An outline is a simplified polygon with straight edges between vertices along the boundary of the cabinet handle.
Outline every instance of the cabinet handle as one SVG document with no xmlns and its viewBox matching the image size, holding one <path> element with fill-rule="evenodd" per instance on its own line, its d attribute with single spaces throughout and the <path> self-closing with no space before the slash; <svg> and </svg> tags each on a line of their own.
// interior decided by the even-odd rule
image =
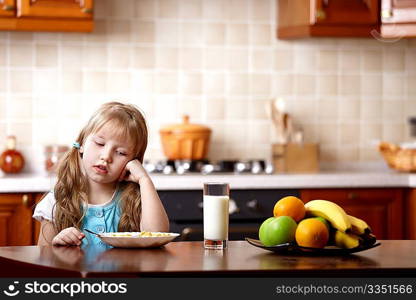
<svg viewBox="0 0 416 300">
<path fill-rule="evenodd" d="M 316 19 L 321 20 L 327 19 L 326 18 L 326 14 L 324 10 L 322 9 L 317 9 L 316 12 Z"/>
<path fill-rule="evenodd" d="M 22 204 L 27 207 L 29 206 L 29 196 L 26 194 L 25 193 L 22 197 Z"/>
<path fill-rule="evenodd" d="M 93 13 L 93 9 L 89 8 L 83 8 L 81 11 L 84 13 L 88 13 L 89 14 Z"/>
<path fill-rule="evenodd" d="M 4 5 L 3 8 L 3 10 L 8 11 L 14 11 L 15 10 L 15 6 L 11 5 Z"/>
<path fill-rule="evenodd" d="M 348 192 L 347 198 L 350 200 L 354 200 L 358 198 L 358 195 L 356 193 L 352 192 L 351 192 L 349 194 Z"/>
<path fill-rule="evenodd" d="M 392 17 L 392 13 L 391 9 L 383 9 L 381 12 L 381 16 L 383 19 L 387 19 Z"/>
</svg>

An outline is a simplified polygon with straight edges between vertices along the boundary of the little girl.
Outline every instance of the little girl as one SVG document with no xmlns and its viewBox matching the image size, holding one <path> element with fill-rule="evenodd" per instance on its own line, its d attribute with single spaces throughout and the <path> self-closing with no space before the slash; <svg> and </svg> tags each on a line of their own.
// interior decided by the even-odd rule
<svg viewBox="0 0 416 300">
<path fill-rule="evenodd" d="M 99 238 L 83 230 L 87 229 L 100 233 L 106 232 L 149 231 L 167 232 L 169 228 L 168 217 L 151 180 L 142 165 L 144 153 L 147 146 L 148 134 L 145 120 L 139 110 L 132 105 L 115 102 L 111 102 L 102 105 L 93 115 L 86 125 L 81 131 L 72 148 L 63 159 L 59 165 L 57 172 L 57 181 L 53 192 L 48 193 L 36 206 L 33 217 L 41 222 L 41 232 L 39 236 L 38 245 L 66 245 L 97 244 L 101 242 Z"/>
</svg>

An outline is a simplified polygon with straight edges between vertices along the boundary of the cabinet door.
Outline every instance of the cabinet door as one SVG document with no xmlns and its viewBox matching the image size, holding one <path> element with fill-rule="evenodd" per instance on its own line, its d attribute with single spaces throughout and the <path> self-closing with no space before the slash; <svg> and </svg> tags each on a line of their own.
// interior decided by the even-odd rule
<svg viewBox="0 0 416 300">
<path fill-rule="evenodd" d="M 29 245 L 33 245 L 32 232 L 32 194 L 0 194 L 0 246 Z"/>
<path fill-rule="evenodd" d="M 16 0 L 0 0 L 0 17 L 14 17 L 16 12 Z"/>
<path fill-rule="evenodd" d="M 93 11 L 93 0 L 19 0 L 17 15 L 20 17 L 30 17 L 53 18 L 72 18 L 91 19 Z"/>
<path fill-rule="evenodd" d="M 379 8 L 379 4 L 378 0 L 312 0 L 313 6 L 311 12 L 311 23 L 327 25 L 340 25 L 344 24 L 357 25 L 361 24 L 366 25 L 378 23 Z"/>
<path fill-rule="evenodd" d="M 369 225 L 378 239 L 404 239 L 404 230 L 403 199 L 403 193 L 401 189 L 311 189 L 301 191 L 301 199 L 306 202 L 316 199 L 323 199 L 332 201 L 340 205 L 349 214 L 365 220 Z"/>
</svg>

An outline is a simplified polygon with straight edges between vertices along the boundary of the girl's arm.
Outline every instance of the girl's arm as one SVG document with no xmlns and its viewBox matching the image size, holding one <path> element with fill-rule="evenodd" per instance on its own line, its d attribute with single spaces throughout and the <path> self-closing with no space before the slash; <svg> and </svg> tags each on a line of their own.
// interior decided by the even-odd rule
<svg viewBox="0 0 416 300">
<path fill-rule="evenodd" d="M 46 220 L 42 220 L 44 221 L 41 221 L 41 225 L 37 244 L 38 246 L 42 246 L 51 245 L 51 243 L 56 234 L 52 223 Z"/>
<path fill-rule="evenodd" d="M 78 246 L 81 244 L 81 240 L 86 236 L 81 232 L 73 227 L 66 228 L 57 234 L 56 233 L 52 223 L 46 220 L 41 221 L 41 226 L 38 241 L 38 245 L 41 246 L 53 245 L 56 246 L 60 245 L 63 246 L 74 246 L 72 245 Z"/>
<path fill-rule="evenodd" d="M 140 227 L 140 231 L 165 232 L 169 232 L 169 221 L 163 205 L 157 193 L 151 178 L 150 178 L 140 162 L 136 159 L 127 163 L 125 171 L 128 171 L 127 176 L 124 180 L 132 181 L 137 183 L 140 185 L 142 208 Z M 122 179 L 123 178 L 126 173 L 123 173 Z"/>
</svg>

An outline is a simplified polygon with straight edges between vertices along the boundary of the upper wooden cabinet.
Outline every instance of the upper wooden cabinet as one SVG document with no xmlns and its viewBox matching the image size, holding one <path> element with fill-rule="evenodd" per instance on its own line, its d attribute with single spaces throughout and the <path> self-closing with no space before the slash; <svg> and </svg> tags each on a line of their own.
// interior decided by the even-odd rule
<svg viewBox="0 0 416 300">
<path fill-rule="evenodd" d="M 381 27 L 381 36 L 391 38 L 412 37 L 416 37 L 416 0 L 382 0 L 381 15 L 382 26 Z"/>
<path fill-rule="evenodd" d="M 0 0 L 0 5 L 1 9 L 0 16 L 0 30 L 33 31 L 53 31 L 76 32 L 91 32 L 93 29 L 93 0 Z"/>
<path fill-rule="evenodd" d="M 379 30 L 379 15 L 380 7 L 379 0 L 278 0 L 278 38 L 285 39 L 293 38 L 310 37 L 371 37 L 371 30 Z"/>
</svg>

